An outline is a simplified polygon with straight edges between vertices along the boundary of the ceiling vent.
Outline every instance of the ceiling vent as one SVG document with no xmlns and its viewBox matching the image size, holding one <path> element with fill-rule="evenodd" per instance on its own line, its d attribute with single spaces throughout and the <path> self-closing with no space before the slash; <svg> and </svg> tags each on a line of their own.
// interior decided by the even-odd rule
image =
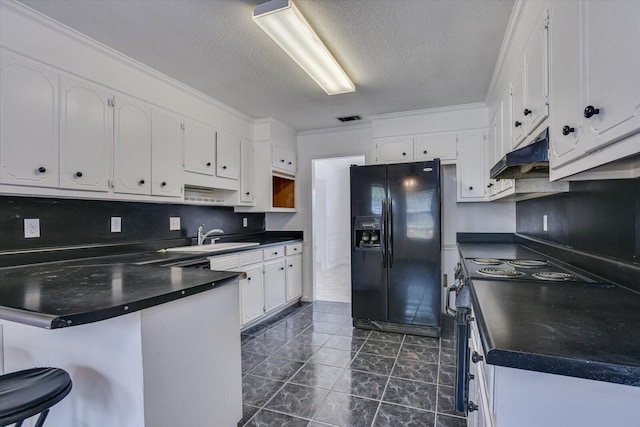
<svg viewBox="0 0 640 427">
<path fill-rule="evenodd" d="M 338 117 L 337 119 L 341 122 L 348 122 L 352 121 L 361 120 L 361 117 L 358 115 L 355 115 L 353 116 Z"/>
</svg>

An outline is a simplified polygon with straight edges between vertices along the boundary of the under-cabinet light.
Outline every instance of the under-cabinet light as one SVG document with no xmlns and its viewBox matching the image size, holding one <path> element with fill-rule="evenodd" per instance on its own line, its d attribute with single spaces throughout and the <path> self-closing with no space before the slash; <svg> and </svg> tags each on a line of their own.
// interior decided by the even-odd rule
<svg viewBox="0 0 640 427">
<path fill-rule="evenodd" d="M 256 6 L 253 12 L 253 20 L 329 95 L 354 92 L 356 87 L 323 43 L 291 0 L 271 0 Z"/>
</svg>

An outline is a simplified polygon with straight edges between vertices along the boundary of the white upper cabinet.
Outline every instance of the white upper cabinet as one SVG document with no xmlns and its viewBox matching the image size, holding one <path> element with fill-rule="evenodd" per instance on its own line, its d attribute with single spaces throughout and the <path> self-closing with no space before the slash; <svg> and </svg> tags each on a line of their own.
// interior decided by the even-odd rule
<svg viewBox="0 0 640 427">
<path fill-rule="evenodd" d="M 151 110 L 147 104 L 127 96 L 118 94 L 115 98 L 114 115 L 115 119 L 114 160 L 114 191 L 120 193 L 143 194 L 151 195 Z"/>
<path fill-rule="evenodd" d="M 414 143 L 414 161 L 426 161 L 438 158 L 442 161 L 455 161 L 457 157 L 457 135 L 454 133 L 448 133 L 446 134 L 441 134 L 425 135 L 416 137 Z"/>
<path fill-rule="evenodd" d="M 113 113 L 112 102 L 113 92 L 101 87 L 79 79 L 65 76 L 61 76 L 60 81 L 60 188 L 108 192 L 112 166 L 113 134 Z"/>
<path fill-rule="evenodd" d="M 241 156 L 240 175 L 241 173 L 240 182 L 240 200 L 241 204 L 253 204 L 255 199 L 254 190 L 254 151 L 253 142 L 246 140 L 241 140 Z"/>
<path fill-rule="evenodd" d="M 272 164 L 272 168 L 282 171 L 289 174 L 295 174 L 297 169 L 296 158 L 296 152 L 272 143 L 272 154 L 271 158 Z"/>
<path fill-rule="evenodd" d="M 622 158 L 640 153 L 638 137 L 627 138 L 640 132 L 640 86 L 637 82 L 640 71 L 640 15 L 640 2 L 634 1 L 594 1 L 552 2 L 550 26 L 550 70 L 551 115 L 550 138 L 551 145 L 550 172 L 551 179 L 563 178 Z"/>
<path fill-rule="evenodd" d="M 488 172 L 486 171 L 485 156 L 485 136 L 483 131 L 468 131 L 459 134 L 460 157 L 456 169 L 456 173 L 458 185 L 457 198 L 457 202 L 479 202 L 486 201 L 486 191 L 488 183 Z"/>
<path fill-rule="evenodd" d="M 216 175 L 220 177 L 238 180 L 240 176 L 241 144 L 240 138 L 221 132 L 217 132 L 216 155 Z"/>
<path fill-rule="evenodd" d="M 183 184 L 182 174 L 183 168 L 183 146 L 184 134 L 183 130 L 184 124 L 182 118 L 166 111 L 154 108 L 152 112 L 152 145 L 151 150 L 152 170 L 151 189 L 152 195 L 175 197 L 181 197 Z"/>
<path fill-rule="evenodd" d="M 538 23 L 534 31 L 528 40 L 521 64 L 514 76 L 512 84 L 512 148 L 516 147 L 537 131 L 538 126 L 549 116 L 548 99 L 549 92 L 548 87 L 548 45 L 547 38 L 548 24 L 547 17 L 545 13 L 542 21 Z"/>
<path fill-rule="evenodd" d="M 184 139 L 184 170 L 188 172 L 193 172 L 212 176 L 215 175 L 216 159 L 216 132 L 214 128 L 210 126 L 189 119 L 185 119 L 184 130 L 185 134 Z"/>
<path fill-rule="evenodd" d="M 31 186 L 50 187 L 59 187 L 58 159 L 59 153 L 58 148 L 59 138 L 58 77 L 57 73 L 31 61 L 0 52 L 0 183 Z"/>
<path fill-rule="evenodd" d="M 409 137 L 400 138 L 378 139 L 374 143 L 375 159 L 375 163 L 396 163 L 409 162 L 413 161 L 413 138 Z"/>
</svg>

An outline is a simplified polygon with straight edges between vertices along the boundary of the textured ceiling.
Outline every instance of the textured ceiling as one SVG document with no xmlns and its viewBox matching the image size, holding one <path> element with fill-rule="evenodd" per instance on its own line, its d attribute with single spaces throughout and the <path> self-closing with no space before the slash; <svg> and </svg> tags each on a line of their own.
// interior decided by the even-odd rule
<svg viewBox="0 0 640 427">
<path fill-rule="evenodd" d="M 356 85 L 356 93 L 328 96 L 252 21 L 252 11 L 259 0 L 23 0 L 25 4 L 147 65 L 255 118 L 272 117 L 298 130 L 306 130 L 340 126 L 335 117 L 359 114 L 365 122 L 372 115 L 484 101 L 514 2 L 510 0 L 296 0 L 296 4 Z"/>
</svg>

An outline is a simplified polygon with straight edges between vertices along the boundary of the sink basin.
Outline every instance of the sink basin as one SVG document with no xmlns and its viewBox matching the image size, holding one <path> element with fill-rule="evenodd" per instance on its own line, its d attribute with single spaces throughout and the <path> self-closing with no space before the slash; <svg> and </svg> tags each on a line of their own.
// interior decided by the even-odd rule
<svg viewBox="0 0 640 427">
<path fill-rule="evenodd" d="M 258 246 L 260 243 L 242 242 L 225 242 L 223 243 L 218 243 L 202 245 L 187 246 L 175 247 L 163 249 L 162 248 L 161 252 L 173 252 L 196 253 L 209 253 L 228 250 L 237 249 L 254 246 Z"/>
</svg>

